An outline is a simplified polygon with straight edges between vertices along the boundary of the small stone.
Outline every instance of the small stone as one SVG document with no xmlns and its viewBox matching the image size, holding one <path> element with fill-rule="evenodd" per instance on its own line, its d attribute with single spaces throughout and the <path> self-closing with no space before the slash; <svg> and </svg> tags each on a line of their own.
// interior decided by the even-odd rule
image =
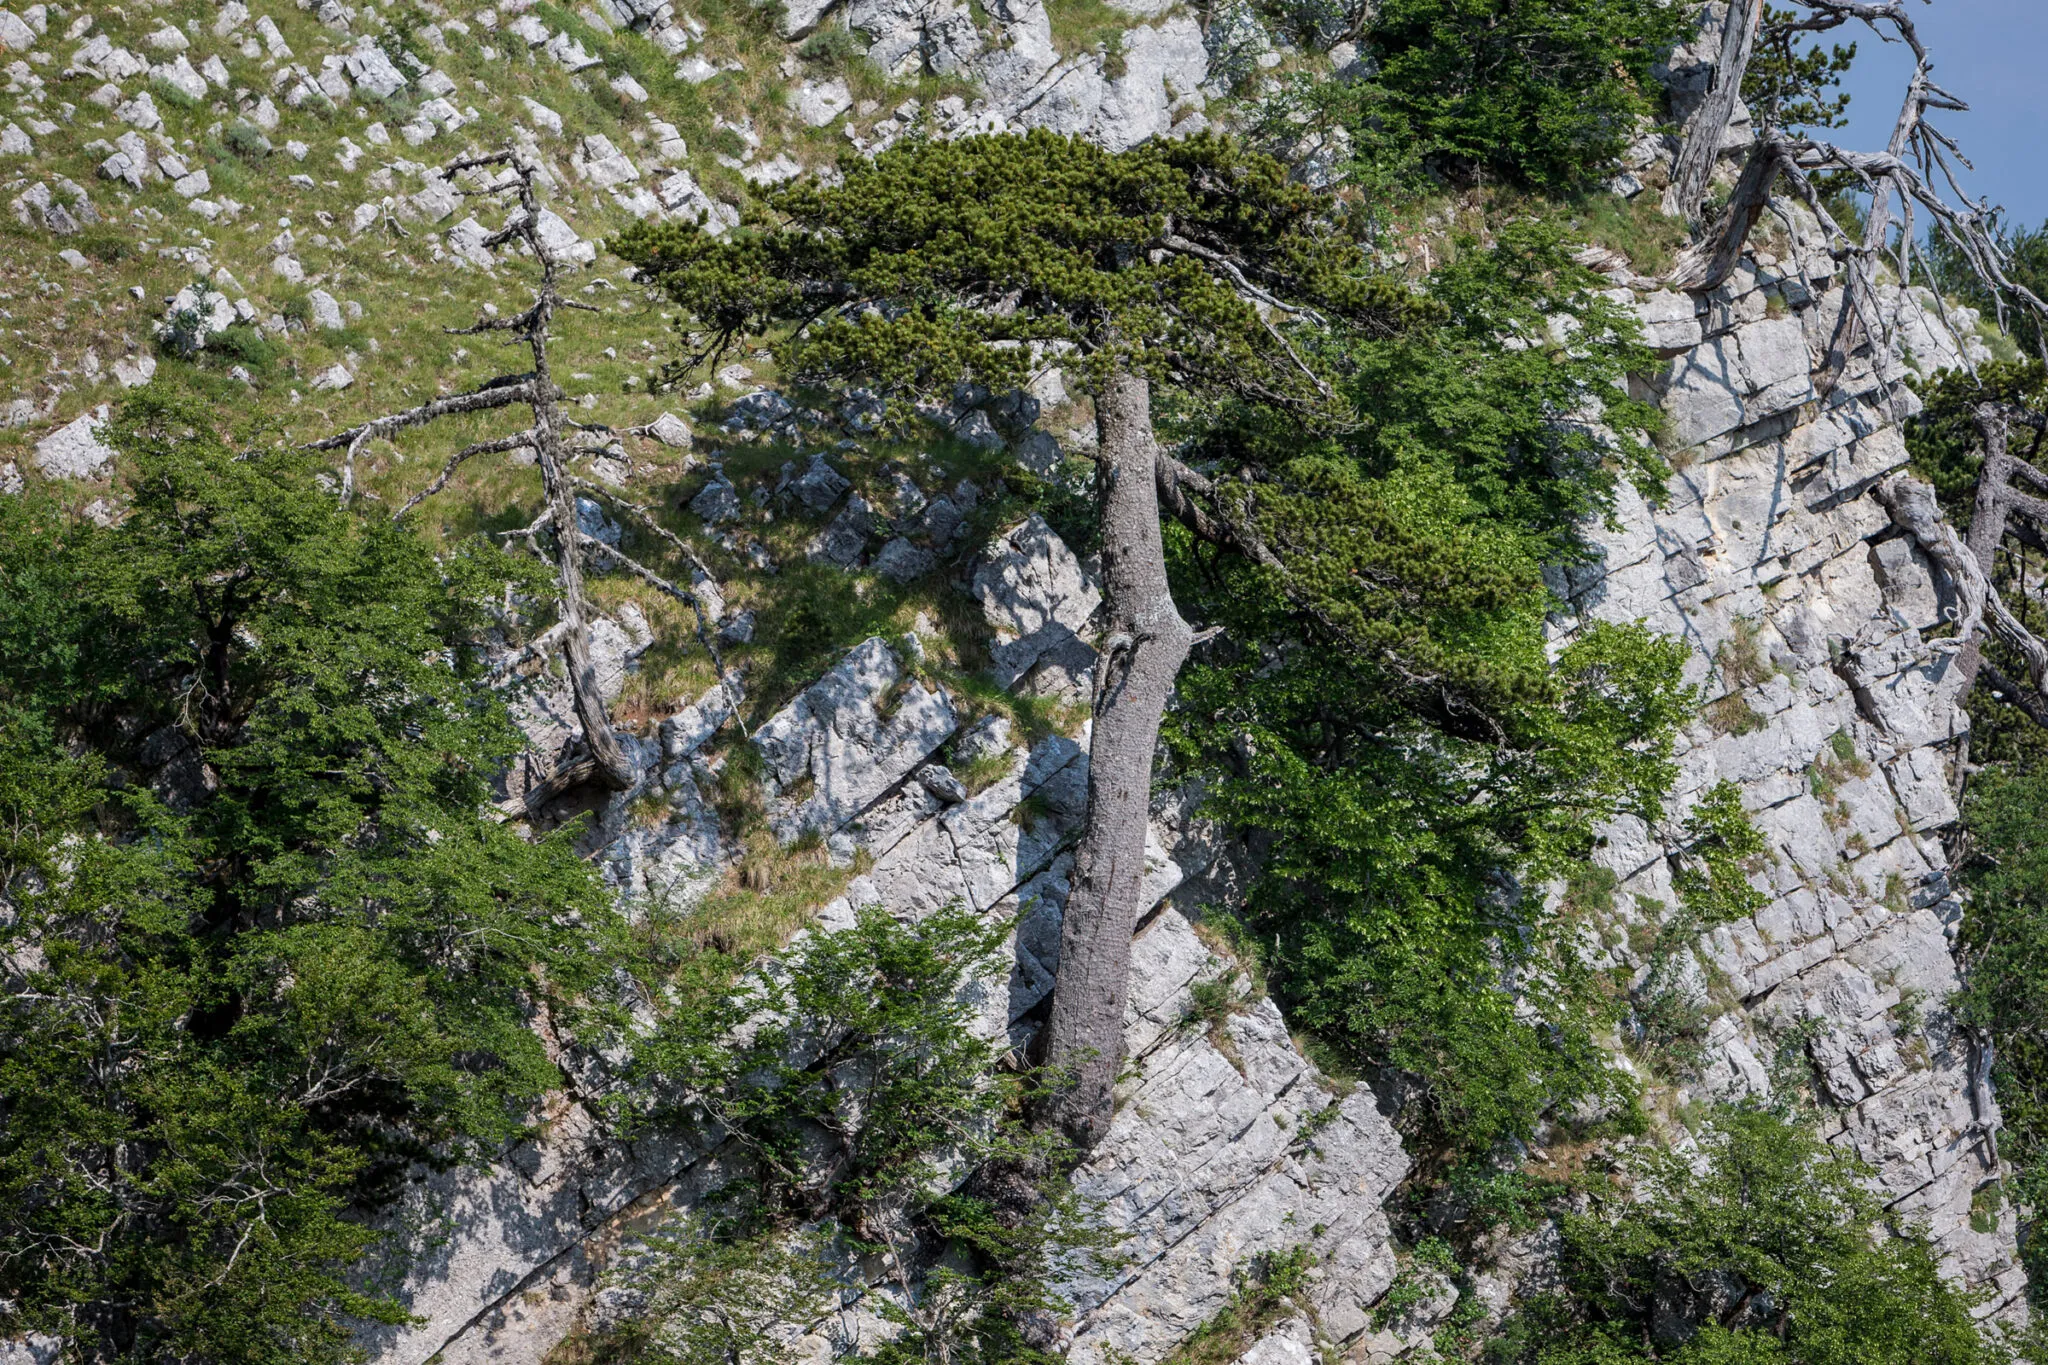
<svg viewBox="0 0 2048 1365">
<path fill-rule="evenodd" d="M 547 106 L 521 94 L 518 98 L 536 125 L 548 132 L 557 136 L 563 133 L 563 122 L 560 114 Z"/>
<path fill-rule="evenodd" d="M 177 179 L 171 188 L 182 198 L 193 199 L 208 192 L 211 188 L 208 173 L 202 168 Z"/>
<path fill-rule="evenodd" d="M 737 518 L 741 510 L 737 491 L 721 470 L 715 470 L 713 480 L 691 500 L 690 509 L 707 525 L 715 525 Z"/>
<path fill-rule="evenodd" d="M 734 645 L 749 643 L 754 635 L 756 620 L 754 612 L 750 610 L 743 610 L 730 618 L 721 628 L 719 635 L 721 642 Z"/>
<path fill-rule="evenodd" d="M 995 430 L 986 413 L 977 409 L 967 413 L 955 424 L 954 433 L 958 439 L 980 449 L 992 451 L 1001 449 L 1004 444 L 1002 437 Z"/>
<path fill-rule="evenodd" d="M 58 253 L 59 259 L 64 261 L 71 269 L 78 270 L 86 269 L 89 263 L 87 258 L 74 248 L 65 248 Z"/>
<path fill-rule="evenodd" d="M 948 804 L 957 804 L 968 799 L 968 794 L 964 785 L 948 768 L 939 764 L 924 764 L 913 773 L 914 779 L 931 795 Z"/>
<path fill-rule="evenodd" d="M 324 290 L 316 289 L 308 296 L 314 325 L 324 330 L 341 330 L 344 325 L 339 302 Z"/>
<path fill-rule="evenodd" d="M 907 539 L 899 537 L 888 542 L 877 555 L 872 566 L 877 574 L 898 584 L 906 584 L 932 571 L 937 565 L 936 558 L 928 551 L 917 546 Z"/>
<path fill-rule="evenodd" d="M 821 127 L 829 124 L 852 107 L 853 98 L 844 78 L 835 77 L 823 83 L 806 82 L 788 97 L 789 106 L 810 127 Z"/>
<path fill-rule="evenodd" d="M 317 390 L 337 391 L 350 387 L 355 379 L 344 364 L 338 363 L 323 372 L 312 381 L 311 387 Z"/>
<path fill-rule="evenodd" d="M 799 502 L 812 513 L 821 514 L 829 510 L 851 486 L 850 481 L 829 465 L 822 454 L 814 454 L 805 473 L 791 481 L 790 490 Z"/>
<path fill-rule="evenodd" d="M 33 142 L 19 126 L 11 122 L 0 130 L 0 155 L 17 156 L 29 156 L 34 154 Z"/>
<path fill-rule="evenodd" d="M 670 412 L 664 412 L 646 427 L 646 432 L 651 438 L 668 447 L 682 449 L 691 448 L 693 438 L 690 426 L 681 418 Z"/>
<path fill-rule="evenodd" d="M 26 52 L 35 47 L 37 35 L 23 19 L 9 11 L 0 10 L 0 50 Z"/>
<path fill-rule="evenodd" d="M 131 389 L 141 387 L 149 383 L 157 369 L 157 361 L 155 357 L 146 353 L 138 353 L 118 358 L 113 364 L 113 372 L 116 379 L 123 387 Z"/>
<path fill-rule="evenodd" d="M 181 53 L 174 62 L 161 64 L 152 68 L 152 77 L 192 100 L 201 100 L 205 97 L 208 87 L 207 81 L 191 64 L 188 58 Z"/>
</svg>

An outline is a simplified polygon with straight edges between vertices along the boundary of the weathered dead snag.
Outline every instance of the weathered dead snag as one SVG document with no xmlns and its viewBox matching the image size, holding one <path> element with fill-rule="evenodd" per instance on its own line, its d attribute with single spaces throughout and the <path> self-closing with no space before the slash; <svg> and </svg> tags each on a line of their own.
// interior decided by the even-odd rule
<svg viewBox="0 0 2048 1365">
<path fill-rule="evenodd" d="M 345 449 L 340 495 L 345 503 L 354 495 L 356 460 L 368 442 L 444 418 L 518 405 L 528 408 L 532 421 L 525 430 L 468 445 L 453 454 L 436 476 L 393 514 L 397 520 L 446 487 L 462 464 L 476 456 L 532 449 L 542 476 L 547 510 L 516 534 L 540 554 L 539 532 L 551 530 L 560 597 L 558 622 L 518 654 L 521 663 L 561 649 L 582 734 L 581 750 L 525 793 L 524 806 L 530 814 L 579 786 L 594 783 L 613 792 L 630 788 L 635 773 L 613 730 L 591 653 L 591 611 L 584 583 L 585 556 L 602 557 L 694 610 L 700 639 L 723 677 L 700 590 L 683 589 L 616 548 L 583 535 L 576 511 L 576 488 L 584 487 L 605 496 L 689 557 L 699 585 L 710 585 L 710 575 L 686 545 L 656 524 L 648 510 L 570 475 L 564 443 L 563 391 L 553 381 L 549 351 L 553 318 L 560 309 L 595 310 L 562 294 L 558 259 L 541 233 L 533 167 L 518 151 L 508 150 L 452 162 L 439 173 L 451 181 L 462 172 L 498 171 L 497 177 L 475 193 L 516 195 L 517 208 L 503 227 L 483 241 L 486 249 L 523 241 L 540 265 L 542 274 L 531 305 L 510 317 L 485 316 L 471 327 L 450 330 L 455 336 L 501 333 L 530 352 L 530 371 L 495 379 L 476 389 L 374 419 L 310 444 L 316 450 Z"/>
</svg>

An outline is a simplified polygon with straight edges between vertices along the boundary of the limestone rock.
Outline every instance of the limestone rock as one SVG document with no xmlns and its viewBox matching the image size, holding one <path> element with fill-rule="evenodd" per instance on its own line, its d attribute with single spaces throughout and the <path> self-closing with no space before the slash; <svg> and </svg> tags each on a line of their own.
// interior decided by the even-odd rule
<svg viewBox="0 0 2048 1365">
<path fill-rule="evenodd" d="M 855 818 L 929 758 L 955 730 L 958 718 L 948 693 L 911 680 L 884 717 L 881 704 L 902 679 L 902 665 L 885 641 L 875 636 L 851 652 L 842 663 L 756 732 L 753 740 L 764 761 L 771 790 L 781 796 L 808 778 L 809 789 L 776 814 L 776 824 L 794 834 L 810 827 L 830 835 Z"/>
<path fill-rule="evenodd" d="M 47 477 L 93 481 L 102 478 L 110 471 L 116 453 L 99 438 L 107 421 L 108 409 L 103 406 L 95 412 L 80 417 L 37 442 L 35 458 L 38 470 Z"/>
<path fill-rule="evenodd" d="M 809 558 L 848 569 L 857 567 L 863 558 L 867 541 L 874 528 L 872 510 L 866 501 L 857 493 L 852 495 L 835 519 L 809 543 L 807 553 Z"/>
<path fill-rule="evenodd" d="M 647 434 L 662 445 L 679 449 L 689 449 L 692 444 L 692 432 L 687 422 L 670 412 L 664 412 L 647 426 Z"/>
<path fill-rule="evenodd" d="M 1101 595 L 1062 540 L 1036 513 L 994 541 L 972 579 L 972 589 L 996 635 L 992 670 L 1000 686 L 1011 687 L 1030 672 L 1044 657 L 1081 644 L 1078 637 L 1101 601 Z"/>
<path fill-rule="evenodd" d="M 830 123 L 852 107 L 853 97 L 844 79 L 838 76 L 824 82 L 806 81 L 788 96 L 790 107 L 806 125 L 813 127 L 820 127 Z"/>
</svg>

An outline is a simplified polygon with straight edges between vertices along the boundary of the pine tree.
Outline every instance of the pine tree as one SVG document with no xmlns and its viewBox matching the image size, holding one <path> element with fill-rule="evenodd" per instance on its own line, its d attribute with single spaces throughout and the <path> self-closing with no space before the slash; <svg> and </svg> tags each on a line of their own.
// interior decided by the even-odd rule
<svg viewBox="0 0 2048 1365">
<path fill-rule="evenodd" d="M 637 226 L 612 245 L 683 308 L 693 340 L 682 369 L 713 361 L 734 344 L 773 337 L 783 373 L 800 385 L 859 380 L 884 393 L 898 422 L 913 422 L 917 403 L 949 400 L 962 383 L 1001 393 L 1024 385 L 1035 366 L 1056 362 L 1093 404 L 1107 627 L 1096 679 L 1089 814 L 1064 919 L 1061 968 L 1047 1031 L 1048 1062 L 1074 1077 L 1053 1115 L 1082 1144 L 1102 1136 L 1119 1059 L 1131 936 L 1139 912 L 1154 747 L 1166 703 L 1194 636 L 1169 591 L 1160 505 L 1205 536 L 1277 566 L 1247 519 L 1216 498 L 1214 486 L 1161 453 L 1153 424 L 1154 388 L 1279 412 L 1307 431 L 1343 429 L 1352 419 L 1331 376 L 1340 351 L 1326 341 L 1345 330 L 1387 334 L 1420 307 L 1400 284 L 1373 268 L 1327 197 L 1291 181 L 1280 163 L 1211 136 L 1114 153 L 1038 130 L 1026 136 L 911 143 L 846 167 L 843 185 L 798 184 L 769 194 L 770 221 L 726 241 L 678 224 Z"/>
</svg>

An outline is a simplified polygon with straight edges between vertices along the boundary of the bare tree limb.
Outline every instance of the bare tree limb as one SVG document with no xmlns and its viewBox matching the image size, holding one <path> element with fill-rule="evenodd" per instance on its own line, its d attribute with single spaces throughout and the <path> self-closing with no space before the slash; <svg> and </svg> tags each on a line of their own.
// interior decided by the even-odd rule
<svg viewBox="0 0 2048 1365">
<path fill-rule="evenodd" d="M 406 501 L 393 515 L 394 520 L 402 519 L 413 507 L 445 488 L 458 466 L 475 455 L 505 452 L 531 446 L 537 437 L 531 429 L 511 435 L 473 444 L 458 451 L 450 457 L 443 469 L 429 484 Z"/>
<path fill-rule="evenodd" d="M 716 592 L 716 580 L 692 547 L 661 525 L 647 507 L 629 500 L 616 491 L 587 480 L 574 478 L 576 485 L 605 499 L 633 516 L 636 522 L 685 556 L 699 578 L 693 589 L 708 584 Z M 678 595 L 692 607 L 695 617 L 697 639 L 712 660 L 721 690 L 726 694 L 728 705 L 743 737 L 748 737 L 748 730 L 739 708 L 741 699 L 732 691 L 721 655 L 710 627 L 714 623 L 703 602 L 701 591 L 679 594 L 671 587 L 663 588 L 672 595 Z M 640 570 L 643 576 L 650 577 L 645 570 Z"/>
<path fill-rule="evenodd" d="M 1712 88 L 1687 123 L 1663 202 L 1664 211 L 1692 221 L 1698 216 L 1719 155 L 1721 144 L 1737 103 L 1755 43 L 1764 0 L 1729 0 Z"/>
<path fill-rule="evenodd" d="M 535 449 L 555 536 L 555 564 L 560 587 L 560 637 L 586 752 L 528 792 L 527 809 L 531 814 L 571 787 L 594 780 L 614 792 L 630 788 L 635 773 L 613 730 L 591 655 L 589 609 L 583 585 L 583 539 L 576 515 L 562 439 L 561 391 L 552 379 L 549 351 L 551 321 L 558 308 L 577 305 L 561 296 L 556 257 L 540 234 L 534 168 L 516 148 L 450 162 L 438 173 L 449 181 L 462 172 L 500 166 L 510 173 L 477 193 L 516 192 L 519 208 L 489 242 L 525 241 L 541 266 L 541 280 L 530 307 L 508 319 L 483 319 L 469 332 L 504 331 L 529 349 L 532 371 L 373 420 L 312 444 L 311 449 L 348 448 L 342 496 L 352 491 L 354 459 L 366 440 L 444 417 L 523 404 L 534 418 L 528 431 L 475 444 L 455 453 L 438 476 L 399 510 L 399 516 L 445 487 L 457 467 L 472 456 L 530 445 Z M 524 531 L 530 545 L 542 520 Z"/>
</svg>

